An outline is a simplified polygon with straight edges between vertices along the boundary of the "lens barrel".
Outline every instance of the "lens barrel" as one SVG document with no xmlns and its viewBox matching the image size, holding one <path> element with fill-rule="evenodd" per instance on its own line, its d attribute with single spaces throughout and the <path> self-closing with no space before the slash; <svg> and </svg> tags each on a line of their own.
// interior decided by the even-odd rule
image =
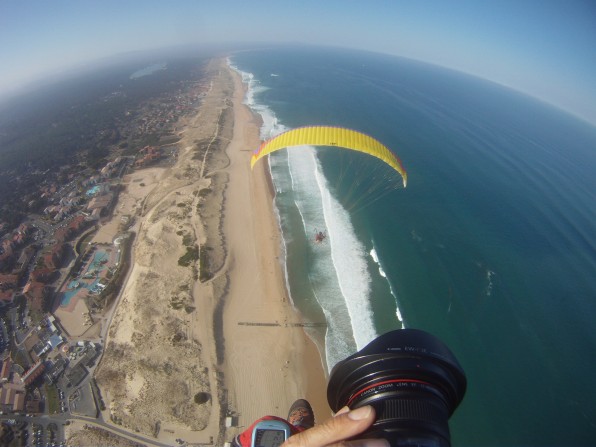
<svg viewBox="0 0 596 447">
<path fill-rule="evenodd" d="M 388 440 L 392 446 L 451 446 L 448 420 L 464 397 L 467 384 L 465 374 L 455 357 L 443 342 L 429 333 L 415 329 L 400 329 L 380 336 L 358 352 L 335 365 L 331 372 L 327 392 L 328 402 L 334 412 L 347 405 L 352 409 L 367 405 L 373 406 L 376 411 L 376 420 L 371 428 L 357 438 L 383 438 Z"/>
</svg>

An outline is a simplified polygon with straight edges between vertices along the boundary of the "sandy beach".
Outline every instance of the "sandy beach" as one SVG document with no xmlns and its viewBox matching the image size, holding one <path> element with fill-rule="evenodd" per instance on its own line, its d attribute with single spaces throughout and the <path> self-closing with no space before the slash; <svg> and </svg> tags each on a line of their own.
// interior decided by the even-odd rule
<svg viewBox="0 0 596 447">
<path fill-rule="evenodd" d="M 324 420 L 331 414 L 326 402 L 326 382 L 318 351 L 301 327 L 302 319 L 289 302 L 284 281 L 280 238 L 265 162 L 250 170 L 250 154 L 259 144 L 259 119 L 242 103 L 245 91 L 239 76 L 220 59 L 211 61 L 207 70 L 211 85 L 196 114 L 182 122 L 178 159 L 173 167 L 135 171 L 128 180 L 129 193 L 121 194 L 114 218 L 119 220 L 122 214 L 135 216 L 133 263 L 110 324 L 105 352 L 95 375 L 107 407 L 102 416 L 105 420 L 169 444 L 181 439 L 189 443 L 212 443 L 222 445 L 258 417 L 269 414 L 285 417 L 292 401 L 306 397 L 314 407 L 317 420 Z M 234 416 L 237 426 L 225 429 L 225 416 Z M 97 234 L 107 241 L 112 233 L 105 228 Z"/>
<path fill-rule="evenodd" d="M 225 374 L 231 406 L 239 411 L 241 426 L 249 425 L 253 420 L 265 414 L 272 414 L 285 417 L 289 407 L 296 398 L 305 397 L 311 402 L 319 419 L 324 419 L 330 415 L 326 400 L 326 385 L 318 350 L 300 327 L 301 319 L 289 302 L 287 294 L 280 255 L 281 245 L 278 224 L 274 214 L 272 193 L 268 180 L 267 163 L 262 163 L 251 172 L 249 166 L 251 153 L 260 143 L 258 122 L 247 107 L 242 104 L 244 92 L 239 76 L 233 72 L 235 85 L 234 137 L 227 151 L 231 158 L 229 192 L 226 201 L 226 215 L 224 230 L 229 246 L 230 277 L 229 302 L 224 313 L 225 361 Z M 277 324 L 274 326 L 255 326 L 254 323 Z"/>
</svg>

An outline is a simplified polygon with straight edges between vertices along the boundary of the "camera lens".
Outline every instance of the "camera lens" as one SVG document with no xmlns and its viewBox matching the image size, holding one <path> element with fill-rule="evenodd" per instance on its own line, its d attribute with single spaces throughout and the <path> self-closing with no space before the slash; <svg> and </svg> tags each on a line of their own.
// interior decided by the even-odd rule
<svg viewBox="0 0 596 447">
<path fill-rule="evenodd" d="M 352 409 L 367 405 L 373 406 L 376 411 L 376 420 L 370 428 L 357 438 L 383 438 L 388 440 L 392 446 L 451 446 L 448 420 L 463 398 L 466 388 L 465 374 L 455 357 L 443 342 L 429 333 L 414 329 L 400 329 L 380 336 L 358 352 L 335 365 L 331 372 L 327 393 L 329 405 L 334 412 L 347 405 Z"/>
</svg>

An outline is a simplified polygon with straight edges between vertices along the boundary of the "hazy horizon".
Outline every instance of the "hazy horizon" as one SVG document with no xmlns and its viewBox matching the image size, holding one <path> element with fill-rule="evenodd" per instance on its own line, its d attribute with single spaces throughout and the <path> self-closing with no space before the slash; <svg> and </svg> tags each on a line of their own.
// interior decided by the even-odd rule
<svg viewBox="0 0 596 447">
<path fill-rule="evenodd" d="M 446 3 L 433 0 L 422 3 L 374 1 L 343 2 L 336 0 L 320 3 L 309 0 L 296 4 L 283 1 L 248 4 L 235 0 L 216 2 L 181 0 L 165 3 L 157 1 L 135 2 L 80 2 L 75 5 L 63 0 L 50 3 L 35 1 L 25 3 L 9 0 L 0 4 L 0 62 L 3 67 L 0 77 L 0 97 L 51 76 L 93 64 L 100 60 L 138 51 L 179 46 L 227 45 L 231 50 L 234 42 L 244 46 L 246 42 L 283 44 L 292 43 L 350 48 L 404 57 L 456 70 L 498 83 L 542 100 L 596 125 L 596 58 L 592 49 L 596 38 L 596 5 L 581 0 L 559 1 L 506 1 L 490 4 L 462 0 Z"/>
</svg>

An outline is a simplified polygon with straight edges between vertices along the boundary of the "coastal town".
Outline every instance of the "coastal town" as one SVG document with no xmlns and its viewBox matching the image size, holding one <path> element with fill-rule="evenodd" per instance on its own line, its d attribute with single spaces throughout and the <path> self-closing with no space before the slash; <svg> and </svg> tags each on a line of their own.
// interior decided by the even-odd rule
<svg viewBox="0 0 596 447">
<path fill-rule="evenodd" d="M 100 134 L 110 138 L 90 138 L 84 149 L 43 169 L 26 158 L 24 170 L 0 170 L 0 179 L 9 172 L 12 189 L 0 182 L 1 244 L 6 244 L 1 275 L 9 275 L 2 281 L 2 347 L 0 358 L 4 367 L 0 443 L 11 446 L 170 446 L 191 447 L 225 445 L 263 414 L 283 414 L 298 397 L 305 397 L 322 417 L 330 411 L 324 398 L 325 376 L 319 350 L 304 330 L 304 321 L 289 298 L 280 261 L 281 240 L 273 207 L 273 192 L 264 162 L 252 172 L 249 161 L 252 150 L 260 144 L 260 117 L 245 105 L 246 84 L 225 58 L 212 58 L 194 75 L 172 84 L 169 96 L 161 93 L 120 114 Z M 160 129 L 147 136 L 141 131 L 148 122 Z M 99 99 L 110 101 L 122 94 L 119 88 Z M 158 122 L 171 111 L 177 113 L 167 122 Z M 159 70 L 154 76 L 162 76 L 169 70 Z"/>
<path fill-rule="evenodd" d="M 0 215 L 0 438 L 2 445 L 66 446 L 65 427 L 75 419 L 91 423 L 99 431 L 103 423 L 100 412 L 106 408 L 94 376 L 94 371 L 103 355 L 105 341 L 117 298 L 130 267 L 131 248 L 141 204 L 138 200 L 131 212 L 117 208 L 120 195 L 126 188 L 143 188 L 143 182 L 132 178 L 134 174 L 156 166 L 166 168 L 176 162 L 178 152 L 176 126 L 184 116 L 195 112 L 208 87 L 201 78 L 183 83 L 169 94 L 146 101 L 139 110 L 127 112 L 128 119 L 119 122 L 115 129 L 99 129 L 96 140 L 105 145 L 106 155 L 95 168 L 90 167 L 83 154 L 78 154 L 71 164 L 62 164 L 54 169 L 13 172 L 15 190 L 12 196 L 20 199 L 19 208 L 28 210 L 19 217 Z M 109 101 L 126 93 L 115 91 L 100 100 Z M 131 440 L 129 446 L 144 443 Z M 146 144 L 148 134 L 152 144 Z"/>
</svg>

